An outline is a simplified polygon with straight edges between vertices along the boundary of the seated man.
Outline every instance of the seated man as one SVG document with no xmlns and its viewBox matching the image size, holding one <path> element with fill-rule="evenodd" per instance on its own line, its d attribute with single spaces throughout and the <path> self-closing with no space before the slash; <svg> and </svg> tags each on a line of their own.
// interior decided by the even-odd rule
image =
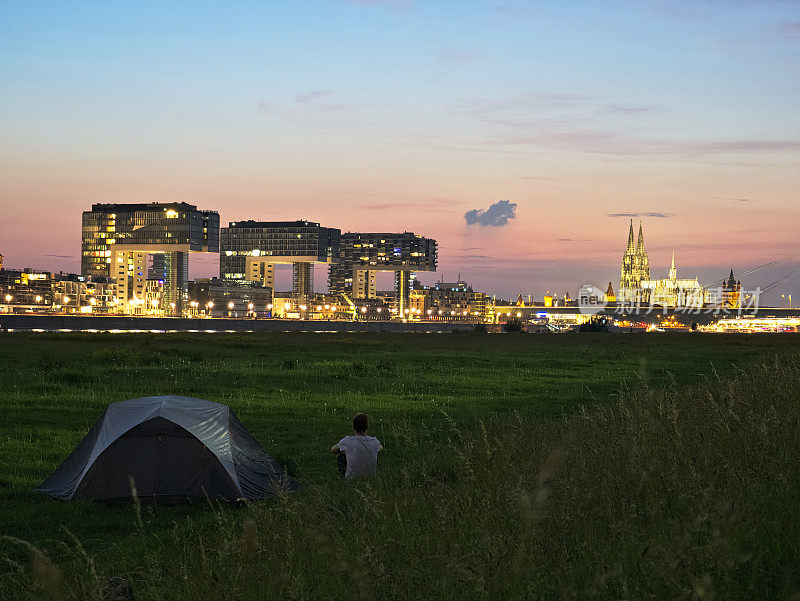
<svg viewBox="0 0 800 601">
<path fill-rule="evenodd" d="M 367 435 L 368 423 L 368 415 L 360 413 L 353 418 L 353 427 L 355 435 L 346 436 L 336 445 L 331 448 L 332 453 L 338 454 L 339 471 L 343 478 L 352 478 L 356 476 L 370 476 L 375 474 L 378 454 L 383 448 L 377 438 Z"/>
</svg>

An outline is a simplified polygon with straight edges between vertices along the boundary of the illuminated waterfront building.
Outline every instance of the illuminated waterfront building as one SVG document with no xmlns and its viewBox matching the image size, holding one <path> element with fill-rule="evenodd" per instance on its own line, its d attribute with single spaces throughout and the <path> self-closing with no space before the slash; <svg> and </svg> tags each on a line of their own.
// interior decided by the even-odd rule
<svg viewBox="0 0 800 601">
<path fill-rule="evenodd" d="M 83 212 L 81 272 L 86 276 L 106 276 L 116 279 L 116 298 L 121 311 L 129 313 L 141 313 L 144 304 L 147 275 L 147 260 L 149 255 L 161 255 L 156 262 L 164 274 L 164 290 L 161 309 L 166 313 L 180 315 L 187 308 L 188 254 L 194 252 L 219 252 L 219 214 L 215 211 L 199 211 L 196 206 L 185 203 L 151 203 L 147 204 L 94 204 L 91 211 Z"/>
<path fill-rule="evenodd" d="M 420 317 L 434 320 L 455 321 L 482 322 L 486 319 L 487 311 L 488 297 L 485 293 L 475 292 L 468 283 L 459 279 L 457 282 L 450 283 L 444 282 L 438 282 L 432 287 L 414 293 L 419 295 L 424 299 L 420 308 Z"/>
<path fill-rule="evenodd" d="M 108 313 L 117 311 L 116 282 L 114 278 L 99 276 L 85 276 L 74 274 L 55 274 L 53 288 L 53 304 L 56 311 L 71 313 Z"/>
<path fill-rule="evenodd" d="M 139 309 L 142 314 L 157 315 L 163 313 L 164 295 L 164 279 L 147 278 L 145 286 L 144 302 Z"/>
<path fill-rule="evenodd" d="M 110 278 L 83 276 L 75 274 L 58 274 L 30 269 L 18 270 L 2 269 L 0 273 L 0 305 L 8 312 L 39 312 L 48 311 L 82 313 L 106 313 L 114 310 L 116 282 Z"/>
<path fill-rule="evenodd" d="M 414 285 L 415 271 L 435 271 L 437 266 L 437 244 L 435 240 L 417 235 L 413 233 L 346 233 L 341 235 L 338 263 L 331 264 L 329 268 L 329 291 L 334 294 L 344 294 L 356 299 L 367 299 L 376 297 L 375 273 L 381 271 L 395 271 L 395 293 L 400 314 L 408 307 L 409 295 Z"/>
<path fill-rule="evenodd" d="M 276 264 L 293 264 L 293 296 L 297 299 L 306 299 L 313 295 L 313 264 L 318 263 L 334 263 L 338 258 L 340 229 L 322 227 L 318 224 L 302 220 L 293 222 L 262 222 L 249 220 L 233 222 L 221 230 L 220 278 L 231 281 L 243 282 L 247 281 L 258 282 L 265 287 L 274 289 L 274 270 Z"/>
<path fill-rule="evenodd" d="M 273 292 L 271 288 L 261 286 L 260 282 L 225 280 L 214 278 L 198 278 L 190 283 L 189 298 L 191 312 L 201 313 L 215 317 L 225 317 L 252 318 L 273 316 Z"/>
<path fill-rule="evenodd" d="M 10 310 L 38 310 L 49 309 L 53 306 L 55 274 L 28 269 L 20 270 L 1 269 L 0 274 L 0 304 Z"/>
</svg>

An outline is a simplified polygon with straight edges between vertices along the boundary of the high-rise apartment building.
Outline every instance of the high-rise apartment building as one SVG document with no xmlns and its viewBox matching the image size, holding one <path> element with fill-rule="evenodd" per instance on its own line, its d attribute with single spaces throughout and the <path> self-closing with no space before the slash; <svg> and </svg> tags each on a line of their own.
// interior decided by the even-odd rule
<svg viewBox="0 0 800 601">
<path fill-rule="evenodd" d="M 248 220 L 233 222 L 221 230 L 220 279 L 227 280 L 260 282 L 263 287 L 275 288 L 274 272 L 276 264 L 293 264 L 293 296 L 304 300 L 313 294 L 313 264 L 318 263 L 331 264 L 338 260 L 340 229 L 323 227 L 319 224 L 302 220 L 291 222 L 264 222 Z"/>
<path fill-rule="evenodd" d="M 379 271 L 395 271 L 395 289 L 400 309 L 407 306 L 413 278 L 416 271 L 435 271 L 437 266 L 437 244 L 435 240 L 417 235 L 413 233 L 346 233 L 341 235 L 339 255 L 339 262 L 329 266 L 329 289 L 331 293 L 346 294 L 355 298 L 374 298 L 376 294 L 375 273 Z"/>
<path fill-rule="evenodd" d="M 148 255 L 160 255 L 156 262 L 164 275 L 163 312 L 181 315 L 187 303 L 188 255 L 193 252 L 219 252 L 219 214 L 215 211 L 199 211 L 196 206 L 185 203 L 151 203 L 147 204 L 94 204 L 91 211 L 84 212 L 82 222 L 82 251 L 81 270 L 83 275 L 113 277 L 117 283 L 116 290 L 118 306 L 128 313 L 144 312 L 146 289 Z"/>
</svg>

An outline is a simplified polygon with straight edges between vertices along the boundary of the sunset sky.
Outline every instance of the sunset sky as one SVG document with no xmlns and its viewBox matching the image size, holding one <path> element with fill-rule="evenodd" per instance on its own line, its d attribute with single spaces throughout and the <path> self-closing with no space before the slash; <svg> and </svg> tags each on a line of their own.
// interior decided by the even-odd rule
<svg viewBox="0 0 800 601">
<path fill-rule="evenodd" d="M 347 231 L 411 231 L 439 240 L 439 273 L 422 275 L 422 281 L 465 279 L 477 288 L 506 297 L 576 289 L 584 282 L 617 287 L 630 217 L 644 224 L 653 277 L 666 277 L 672 250 L 677 252 L 679 276 L 713 281 L 800 250 L 800 2 L 772 0 L 521 2 L 430 1 L 162 2 L 22 2 L 0 2 L 0 249 L 7 267 L 73 271 L 80 270 L 80 213 L 96 202 L 184 201 L 221 212 L 221 221 L 307 219 Z M 464 214 L 502 200 L 518 205 L 507 225 L 468 224 Z M 798 260 L 742 278 L 746 288 L 765 285 L 800 266 Z M 193 276 L 216 275 L 217 256 L 197 254 L 191 258 Z M 778 290 L 800 299 L 800 276 Z"/>
</svg>

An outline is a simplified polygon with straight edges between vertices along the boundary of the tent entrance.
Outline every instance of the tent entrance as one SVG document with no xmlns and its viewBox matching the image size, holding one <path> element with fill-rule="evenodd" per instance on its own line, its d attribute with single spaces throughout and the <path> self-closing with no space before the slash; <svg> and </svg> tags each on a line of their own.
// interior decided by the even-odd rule
<svg viewBox="0 0 800 601">
<path fill-rule="evenodd" d="M 214 454 L 190 432 L 163 417 L 157 417 L 141 423 L 127 431 L 100 454 L 78 485 L 75 497 L 99 500 L 108 500 L 132 497 L 130 478 L 135 484 L 137 495 L 142 499 L 154 498 L 175 499 L 203 499 L 207 497 L 237 498 L 241 496 L 228 473 Z"/>
</svg>

